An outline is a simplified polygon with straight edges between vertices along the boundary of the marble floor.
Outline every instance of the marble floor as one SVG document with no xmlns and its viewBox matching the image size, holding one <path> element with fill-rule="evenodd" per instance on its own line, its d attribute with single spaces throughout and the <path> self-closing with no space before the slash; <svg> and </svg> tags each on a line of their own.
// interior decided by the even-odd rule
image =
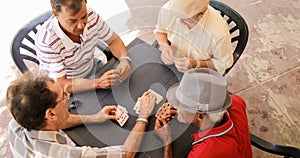
<svg viewBox="0 0 300 158">
<path fill-rule="evenodd" d="M 300 37 L 300 0 L 283 0 L 279 1 L 267 0 L 221 0 L 236 10 L 245 18 L 249 28 L 249 39 L 245 51 L 234 67 L 226 77 L 228 81 L 230 91 L 243 97 L 247 103 L 247 109 L 250 132 L 267 140 L 278 144 L 294 146 L 300 148 Z M 110 5 L 103 1 L 89 0 L 88 3 L 101 13 L 105 20 L 113 25 L 114 18 L 121 16 L 125 16 L 114 28 L 117 32 L 121 34 L 125 43 L 135 37 L 139 37 L 151 44 L 154 39 L 152 32 L 153 30 L 153 18 L 146 17 L 141 10 L 145 12 L 149 15 L 148 11 L 154 11 L 163 4 L 167 0 L 112 0 Z M 0 129 L 0 157 L 10 158 L 11 154 L 9 149 L 6 125 L 11 117 L 6 107 L 4 98 L 7 85 L 20 74 L 10 58 L 10 54 L 9 49 L 12 38 L 18 29 L 28 21 L 46 10 L 50 9 L 47 2 L 39 1 L 29 0 L 22 3 L 26 6 L 34 4 L 39 9 L 29 10 L 24 9 L 5 18 L 8 22 L 9 18 L 15 21 L 14 26 L 0 26 L 1 35 L 0 40 L 3 45 L 2 55 L 0 69 L 1 79 L 0 90 Z M 253 148 L 253 157 L 257 158 L 276 157 Z M 15 0 L 13 0 L 8 3 L 13 7 Z M 6 15 L 1 11 L 1 15 Z"/>
</svg>

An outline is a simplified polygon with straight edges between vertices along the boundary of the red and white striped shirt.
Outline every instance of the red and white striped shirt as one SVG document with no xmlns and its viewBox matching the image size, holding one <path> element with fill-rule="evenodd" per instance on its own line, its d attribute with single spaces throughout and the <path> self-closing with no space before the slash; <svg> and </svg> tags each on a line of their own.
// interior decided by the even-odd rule
<svg viewBox="0 0 300 158">
<path fill-rule="evenodd" d="M 36 51 L 40 64 L 40 71 L 48 74 L 49 77 L 53 78 L 57 78 L 61 77 L 65 75 L 69 78 L 82 78 L 86 76 L 91 70 L 93 66 L 94 51 L 95 51 L 98 40 L 106 41 L 111 38 L 113 32 L 109 26 L 105 22 L 93 9 L 88 7 L 88 21 L 81 36 L 81 44 L 75 43 L 66 35 L 60 27 L 57 19 L 52 15 L 42 26 L 37 33 L 36 39 L 35 41 Z"/>
</svg>

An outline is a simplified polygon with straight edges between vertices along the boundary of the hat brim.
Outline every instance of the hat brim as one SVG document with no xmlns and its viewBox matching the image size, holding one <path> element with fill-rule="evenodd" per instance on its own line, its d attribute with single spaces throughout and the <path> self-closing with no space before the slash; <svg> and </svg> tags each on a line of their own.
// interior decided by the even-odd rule
<svg viewBox="0 0 300 158">
<path fill-rule="evenodd" d="M 179 83 L 175 83 L 177 84 L 172 85 L 168 90 L 166 94 L 167 99 L 174 107 L 178 109 L 183 110 L 194 113 L 197 112 L 202 112 L 209 113 L 220 112 L 226 110 L 230 105 L 231 107 L 232 101 L 229 92 L 227 92 L 224 104 L 222 108 L 217 109 L 213 109 L 206 111 L 197 111 L 196 109 L 192 109 L 189 105 L 185 105 L 185 104 L 180 102 L 177 98 L 175 94 L 176 91 L 179 85 Z"/>
</svg>

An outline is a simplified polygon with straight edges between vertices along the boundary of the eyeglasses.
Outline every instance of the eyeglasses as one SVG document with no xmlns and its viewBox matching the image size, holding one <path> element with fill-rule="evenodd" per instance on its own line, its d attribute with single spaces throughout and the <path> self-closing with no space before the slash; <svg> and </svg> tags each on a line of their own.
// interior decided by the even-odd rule
<svg viewBox="0 0 300 158">
<path fill-rule="evenodd" d="M 63 92 L 63 98 L 59 101 L 56 102 L 56 104 L 57 104 L 65 100 L 71 99 L 70 98 L 70 94 L 71 93 Z"/>
</svg>

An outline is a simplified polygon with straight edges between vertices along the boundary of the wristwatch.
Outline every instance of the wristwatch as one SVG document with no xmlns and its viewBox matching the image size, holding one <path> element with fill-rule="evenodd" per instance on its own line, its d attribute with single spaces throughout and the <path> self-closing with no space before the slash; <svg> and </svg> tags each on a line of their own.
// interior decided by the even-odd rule
<svg viewBox="0 0 300 158">
<path fill-rule="evenodd" d="M 146 122 L 144 123 L 148 124 L 148 120 L 146 118 L 142 118 L 140 117 L 136 119 L 136 122 L 140 122 L 138 121 L 142 122 Z"/>
<path fill-rule="evenodd" d="M 120 61 L 126 59 L 124 60 L 128 60 L 130 64 L 131 62 L 131 58 L 128 56 L 123 56 L 119 58 Z"/>
</svg>

